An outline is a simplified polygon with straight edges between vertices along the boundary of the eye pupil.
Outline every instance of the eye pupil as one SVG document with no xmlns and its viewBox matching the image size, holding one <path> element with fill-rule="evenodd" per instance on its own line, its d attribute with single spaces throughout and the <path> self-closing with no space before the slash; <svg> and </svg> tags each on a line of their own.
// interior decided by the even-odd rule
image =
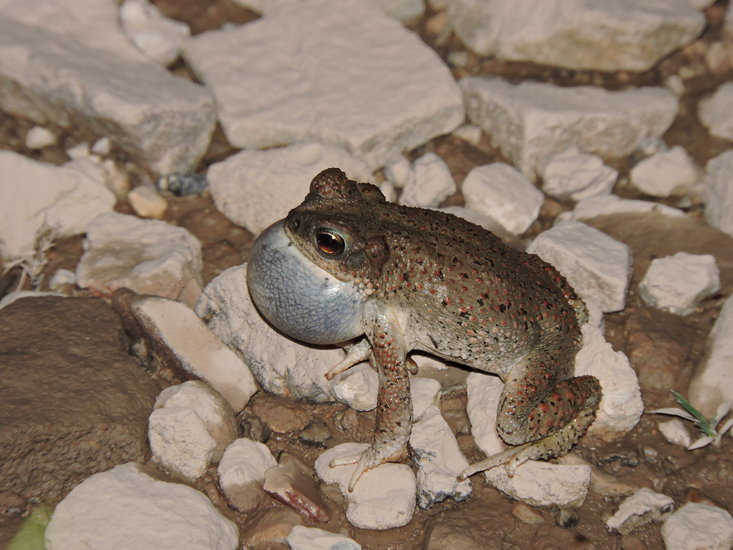
<svg viewBox="0 0 733 550">
<path fill-rule="evenodd" d="M 341 254 L 345 248 L 345 242 L 342 236 L 330 230 L 320 229 L 316 235 L 316 242 L 319 249 L 325 254 L 331 256 L 335 256 Z"/>
</svg>

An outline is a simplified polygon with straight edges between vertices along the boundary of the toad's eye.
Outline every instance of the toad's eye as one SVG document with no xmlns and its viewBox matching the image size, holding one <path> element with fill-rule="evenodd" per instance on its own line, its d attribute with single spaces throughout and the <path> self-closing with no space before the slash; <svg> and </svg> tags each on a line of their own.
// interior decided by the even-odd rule
<svg viewBox="0 0 733 550">
<path fill-rule="evenodd" d="M 325 228 L 319 228 L 316 233 L 316 243 L 320 252 L 321 252 L 324 257 L 336 257 L 343 253 L 346 247 L 346 243 L 344 237 L 334 230 Z"/>
</svg>

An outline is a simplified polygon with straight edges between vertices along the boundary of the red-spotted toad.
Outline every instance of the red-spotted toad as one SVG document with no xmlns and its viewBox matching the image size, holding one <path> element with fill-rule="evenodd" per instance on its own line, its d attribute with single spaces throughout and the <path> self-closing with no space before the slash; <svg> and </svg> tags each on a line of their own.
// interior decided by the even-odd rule
<svg viewBox="0 0 733 550">
<path fill-rule="evenodd" d="M 411 430 L 411 408 L 408 371 L 410 350 L 421 350 L 501 377 L 505 384 L 498 409 L 497 429 L 504 442 L 517 446 L 468 468 L 461 477 L 508 462 L 511 470 L 528 459 L 545 459 L 566 454 L 592 423 L 601 395 L 600 383 L 592 376 L 573 377 L 575 357 L 581 342 L 579 326 L 587 319 L 586 308 L 565 280 L 554 268 L 537 257 L 509 247 L 483 228 L 446 213 L 388 203 L 375 185 L 351 182 L 340 169 L 331 168 L 316 176 L 303 203 L 258 237 L 248 267 L 248 286 L 257 308 L 275 327 L 293 338 L 316 344 L 340 344 L 348 350 L 347 358 L 328 373 L 329 378 L 367 357 L 379 374 L 376 436 L 370 447 L 359 456 L 338 460 L 333 465 L 358 463 L 350 483 L 351 490 L 363 472 L 385 462 L 404 459 Z"/>
</svg>

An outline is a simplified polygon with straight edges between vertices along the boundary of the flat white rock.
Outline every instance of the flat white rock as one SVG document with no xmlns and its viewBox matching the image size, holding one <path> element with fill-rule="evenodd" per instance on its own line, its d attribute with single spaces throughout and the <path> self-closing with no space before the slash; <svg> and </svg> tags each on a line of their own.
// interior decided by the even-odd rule
<svg viewBox="0 0 733 550">
<path fill-rule="evenodd" d="M 604 164 L 603 160 L 596 155 L 585 153 L 576 147 L 569 148 L 551 157 L 542 169 L 540 174 L 543 182 L 542 189 L 545 193 L 561 200 L 568 199 L 578 201 L 592 196 L 609 194 L 615 183 L 619 173 L 616 170 Z"/>
<path fill-rule="evenodd" d="M 526 81 L 516 85 L 497 77 L 465 77 L 460 81 L 469 120 L 482 128 L 505 155 L 531 180 L 552 156 L 573 146 L 605 158 L 620 158 L 632 153 L 645 138 L 661 136 L 671 125 L 678 112 L 678 100 L 670 90 L 655 87 L 635 88 L 619 91 L 608 91 L 591 86 L 561 87 L 550 84 Z"/>
<path fill-rule="evenodd" d="M 162 65 L 168 65 L 177 59 L 184 42 L 190 35 L 190 28 L 184 23 L 166 18 L 147 0 L 125 0 L 119 10 L 119 16 L 121 27 L 134 45 L 147 57 Z"/>
<path fill-rule="evenodd" d="M 642 488 L 623 501 L 615 514 L 606 520 L 606 525 L 609 531 L 628 534 L 637 527 L 653 521 L 658 521 L 674 509 L 674 500 L 670 497 L 647 488 Z"/>
<path fill-rule="evenodd" d="M 666 151 L 658 152 L 636 164 L 630 172 L 630 183 L 645 194 L 655 197 L 668 197 L 677 192 L 685 191 L 697 182 L 698 171 L 693 161 L 684 149 L 678 145 Z"/>
<path fill-rule="evenodd" d="M 45 533 L 47 550 L 77 550 L 81 548 L 112 550 L 126 550 L 133 546 L 139 548 L 154 548 L 160 550 L 235 550 L 238 546 L 238 527 L 217 511 L 205 495 L 189 486 L 157 480 L 141 472 L 135 463 L 127 463 L 90 477 L 72 490 L 57 506 Z"/>
<path fill-rule="evenodd" d="M 92 221 L 100 214 L 112 211 L 116 198 L 105 186 L 103 181 L 73 167 L 61 167 L 36 161 L 11 151 L 0 151 L 0 195 L 3 199 L 0 203 L 0 256 L 5 259 L 13 259 L 33 253 L 33 244 L 37 232 L 44 224 L 55 229 L 57 237 L 65 237 L 85 232 Z"/>
<path fill-rule="evenodd" d="M 709 418 L 713 416 L 720 404 L 726 401 L 733 401 L 733 370 L 730 365 L 733 360 L 733 297 L 728 297 L 724 303 L 719 315 L 708 337 L 707 354 L 703 364 L 698 366 L 690 384 L 688 400 L 699 410 Z"/>
<path fill-rule="evenodd" d="M 207 175 L 210 191 L 218 210 L 235 223 L 245 227 L 256 235 L 273 223 L 286 216 L 290 210 L 300 204 L 307 194 L 312 180 L 322 170 L 332 167 L 341 168 L 349 178 L 359 181 L 370 181 L 373 177 L 364 162 L 340 147 L 315 143 L 304 143 L 281 148 L 262 151 L 246 150 L 210 166 Z"/>
<path fill-rule="evenodd" d="M 733 171 L 733 149 L 720 154 L 709 161 L 706 166 L 706 172 L 704 180 L 705 218 L 710 225 L 729 235 L 733 236 L 733 179 L 731 175 Z"/>
<path fill-rule="evenodd" d="M 590 481 L 591 468 L 587 465 L 577 465 L 555 464 L 531 460 L 516 468 L 513 478 L 508 476 L 505 468 L 501 466 L 484 472 L 487 481 L 501 491 L 514 498 L 535 506 L 548 506 L 577 507 L 585 500 Z M 503 384 L 497 376 L 481 373 L 471 372 L 467 379 L 467 411 L 471 425 L 471 432 L 479 448 L 488 456 L 503 451 L 506 447 L 496 431 L 496 417 Z"/>
<path fill-rule="evenodd" d="M 686 504 L 669 516 L 664 523 L 661 530 L 666 550 L 729 550 L 733 545 L 733 517 L 724 509 L 707 504 L 690 502 Z"/>
<path fill-rule="evenodd" d="M 12 81 L 14 86 L 3 86 L 0 99 L 6 110 L 29 118 L 39 123 L 50 120 L 63 127 L 84 125 L 93 131 L 108 136 L 114 143 L 158 172 L 184 172 L 194 167 L 207 149 L 216 120 L 215 100 L 206 89 L 185 79 L 177 77 L 147 59 L 130 44 L 119 28 L 115 3 L 86 0 L 65 4 L 44 0 L 30 4 L 16 0 L 2 0 L 0 7 L 0 78 Z"/>
<path fill-rule="evenodd" d="M 301 344 L 284 336 L 271 327 L 261 316 L 252 302 L 247 288 L 246 277 L 246 264 L 227 269 L 206 286 L 196 308 L 197 313 L 220 339 L 242 357 L 264 390 L 272 394 L 308 399 L 318 402 L 335 400 L 334 383 L 325 378 L 326 373 L 345 357 L 342 350 L 317 348 Z"/>
<path fill-rule="evenodd" d="M 500 59 L 519 61 L 531 61 L 542 64 L 577 69 L 645 71 L 650 68 L 662 57 L 697 37 L 703 31 L 705 19 L 700 11 L 691 6 L 689 0 L 673 0 L 662 2 L 651 0 L 616 0 L 612 2 L 599 2 L 591 0 L 568 0 L 538 3 L 534 0 L 451 0 L 448 4 L 449 17 L 460 39 L 470 48 L 481 55 L 493 55 Z"/>
<path fill-rule="evenodd" d="M 493 163 L 487 165 L 477 166 L 470 171 L 462 185 L 462 190 L 467 208 L 478 211 L 497 223 L 506 231 L 515 235 L 523 233 L 536 220 L 544 200 L 544 195 L 532 183 L 515 168 L 505 163 Z"/>
<path fill-rule="evenodd" d="M 368 444 L 345 443 L 336 446 L 321 454 L 315 462 L 316 473 L 325 483 L 337 483 L 342 494 L 348 501 L 346 516 L 351 525 L 364 529 L 383 530 L 406 525 L 411 520 L 414 513 L 416 498 L 416 483 L 415 476 L 410 467 L 404 464 L 385 463 L 364 473 L 352 492 L 348 492 L 348 484 L 356 464 L 330 467 L 330 461 L 337 457 L 354 455 L 364 450 Z"/>
<path fill-rule="evenodd" d="M 201 273 L 202 269 L 201 244 L 188 230 L 157 220 L 145 220 L 132 216 L 112 212 L 98 216 L 87 226 L 83 255 L 76 269 L 77 284 L 83 288 L 91 288 L 100 292 L 109 293 L 119 288 L 127 287 L 139 294 L 151 294 L 180 300 L 191 306 L 196 302 L 201 291 Z"/>
<path fill-rule="evenodd" d="M 720 281 L 719 270 L 714 256 L 708 254 L 704 255 L 695 255 L 684 252 L 679 252 L 671 256 L 653 259 L 647 271 L 639 285 L 639 293 L 645 304 L 679 315 L 687 315 L 693 312 L 700 301 L 720 290 Z"/>
<path fill-rule="evenodd" d="M 527 252 L 535 254 L 554 266 L 565 277 L 581 298 L 597 303 L 604 312 L 619 311 L 624 308 L 626 291 L 631 274 L 631 252 L 627 246 L 596 229 L 577 221 L 563 221 L 537 236 L 529 246 Z"/>
<path fill-rule="evenodd" d="M 156 400 L 155 406 L 149 418 L 148 435 L 153 460 L 170 472 L 190 481 L 194 481 L 205 473 L 209 465 L 218 461 L 226 448 L 237 436 L 237 430 L 233 412 L 220 395 L 200 381 L 188 381 L 182 384 L 168 387 L 161 392 Z"/>
<path fill-rule="evenodd" d="M 394 155 L 422 144 L 436 136 L 450 132 L 464 120 L 461 94 L 450 72 L 436 53 L 419 38 L 372 3 L 359 0 L 307 0 L 271 12 L 267 16 L 243 26 L 200 34 L 188 42 L 183 54 L 195 72 L 216 96 L 221 124 L 230 143 L 240 148 L 259 148 L 305 141 L 319 141 L 341 146 L 364 159 L 372 170 L 380 167 Z"/>
<path fill-rule="evenodd" d="M 571 212 L 565 212 L 558 216 L 558 221 L 590 219 L 597 216 L 624 213 L 638 213 L 655 212 L 674 217 L 679 216 L 686 216 L 684 211 L 657 202 L 631 199 L 623 199 L 616 195 L 597 195 L 579 201 Z"/>
<path fill-rule="evenodd" d="M 712 135 L 728 140 L 733 140 L 733 82 L 726 82 L 719 87 L 711 96 L 701 101 L 698 106 L 698 112 L 700 120 L 708 129 Z"/>
<path fill-rule="evenodd" d="M 231 443 L 226 449 L 218 466 L 219 484 L 229 503 L 242 512 L 249 512 L 255 509 L 261 503 L 264 496 L 263 484 L 267 470 L 278 465 L 270 450 L 265 444 L 245 438 L 240 438 Z"/>
<path fill-rule="evenodd" d="M 164 342 L 186 372 L 204 380 L 227 400 L 233 411 L 237 413 L 243 409 L 257 389 L 253 375 L 243 361 L 212 332 L 191 308 L 179 302 L 159 297 L 142 297 L 135 300 L 132 305 L 133 313 L 147 329 L 155 331 L 158 338 Z"/>
<path fill-rule="evenodd" d="M 345 535 L 334 533 L 317 528 L 295 525 L 286 539 L 289 546 L 292 550 L 361 550 L 361 545 Z"/>
<path fill-rule="evenodd" d="M 427 153 L 416 160 L 413 164 L 412 177 L 404 187 L 398 204 L 427 208 L 437 207 L 443 200 L 456 191 L 456 185 L 448 167 L 442 159 L 435 153 Z"/>
</svg>

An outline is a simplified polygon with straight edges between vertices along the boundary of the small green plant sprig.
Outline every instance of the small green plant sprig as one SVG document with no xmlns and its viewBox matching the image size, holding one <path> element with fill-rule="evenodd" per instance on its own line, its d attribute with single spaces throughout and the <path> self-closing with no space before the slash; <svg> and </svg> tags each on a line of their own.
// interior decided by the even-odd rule
<svg viewBox="0 0 733 550">
<path fill-rule="evenodd" d="M 730 411 L 733 404 L 731 401 L 726 401 L 720 404 L 714 417 L 710 419 L 706 417 L 689 402 L 689 401 L 676 391 L 672 390 L 673 395 L 682 408 L 664 408 L 651 411 L 651 413 L 662 414 L 677 416 L 686 420 L 693 422 L 704 435 L 699 438 L 687 447 L 688 451 L 704 447 L 710 444 L 719 445 L 724 434 L 733 427 L 733 417 L 723 421 Z M 723 422 L 721 426 L 717 427 Z"/>
</svg>

